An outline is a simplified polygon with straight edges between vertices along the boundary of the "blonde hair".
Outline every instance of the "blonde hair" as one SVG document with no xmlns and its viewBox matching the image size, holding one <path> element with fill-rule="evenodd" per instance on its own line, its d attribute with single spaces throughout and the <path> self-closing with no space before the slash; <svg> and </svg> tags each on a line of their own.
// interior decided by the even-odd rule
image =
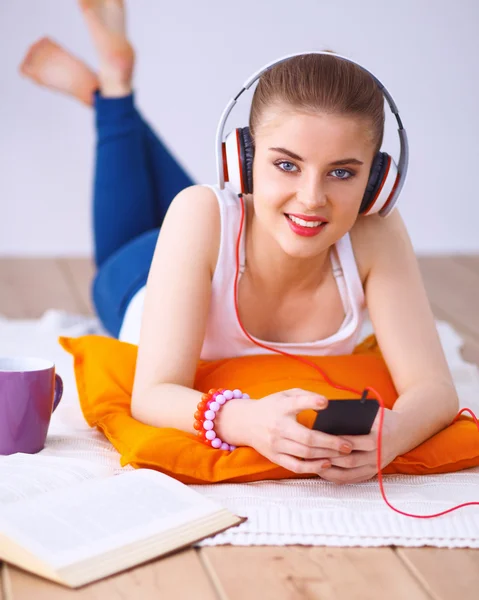
<svg viewBox="0 0 479 600">
<path fill-rule="evenodd" d="M 294 57 L 276 65 L 261 75 L 253 96 L 250 113 L 249 127 L 253 142 L 265 109 L 272 105 L 282 103 L 305 112 L 319 112 L 349 116 L 357 116 L 369 122 L 371 138 L 375 148 L 375 155 L 381 147 L 384 133 L 384 96 L 372 76 L 357 65 L 334 56 L 322 54 L 307 54 Z"/>
</svg>

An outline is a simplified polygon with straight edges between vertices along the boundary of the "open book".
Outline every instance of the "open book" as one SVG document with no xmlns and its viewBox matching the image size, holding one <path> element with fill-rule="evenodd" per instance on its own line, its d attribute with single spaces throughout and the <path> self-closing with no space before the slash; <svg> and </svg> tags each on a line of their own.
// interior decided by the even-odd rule
<svg viewBox="0 0 479 600">
<path fill-rule="evenodd" d="M 129 470 L 113 476 L 111 466 L 95 464 L 83 459 L 23 454 L 0 457 L 0 558 L 26 570 L 70 587 L 77 587 L 102 578 L 179 549 L 245 521 L 221 506 L 181 483 L 159 472 L 147 469 Z"/>
</svg>

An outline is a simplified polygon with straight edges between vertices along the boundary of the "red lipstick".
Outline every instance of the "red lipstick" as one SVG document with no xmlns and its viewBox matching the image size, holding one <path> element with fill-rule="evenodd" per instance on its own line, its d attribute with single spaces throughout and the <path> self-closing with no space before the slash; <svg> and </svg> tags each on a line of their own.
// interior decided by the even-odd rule
<svg viewBox="0 0 479 600">
<path fill-rule="evenodd" d="M 327 226 L 327 222 L 323 221 L 319 226 L 310 227 L 312 226 L 303 226 L 297 223 L 293 222 L 291 218 L 289 218 L 288 214 L 285 214 L 285 217 L 290 228 L 294 233 L 303 237 L 312 237 L 317 235 Z M 312 218 L 313 217 L 304 218 L 303 216 L 291 215 L 309 222 L 314 221 L 319 221 L 322 220 L 318 217 Z"/>
<path fill-rule="evenodd" d="M 309 216 L 300 214 L 288 213 L 287 214 L 289 215 L 309 222 L 320 221 L 325 223 L 329 222 L 323 217 L 319 216 Z"/>
</svg>

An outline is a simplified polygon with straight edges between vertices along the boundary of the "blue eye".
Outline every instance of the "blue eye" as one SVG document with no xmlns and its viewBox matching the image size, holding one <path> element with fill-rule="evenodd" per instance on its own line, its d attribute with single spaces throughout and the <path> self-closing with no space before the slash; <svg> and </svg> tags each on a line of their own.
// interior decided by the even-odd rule
<svg viewBox="0 0 479 600">
<path fill-rule="evenodd" d="M 343 180 L 349 179 L 354 176 L 354 175 L 355 174 L 350 171 L 343 169 L 336 169 L 331 173 L 339 173 L 344 175 L 342 176 L 340 175 L 335 177 L 335 178 Z M 343 176 L 346 174 L 348 176 Z"/>
<path fill-rule="evenodd" d="M 274 164 L 282 171 L 287 173 L 296 172 L 292 169 L 297 169 L 296 165 L 289 161 L 280 161 Z M 289 168 L 283 168 L 283 166 L 287 166 Z"/>
<path fill-rule="evenodd" d="M 293 163 L 289 161 L 282 160 L 274 163 L 277 168 L 283 172 L 288 173 L 292 173 L 299 172 L 298 167 Z M 335 169 L 330 173 L 335 173 L 334 178 L 341 180 L 347 180 L 355 176 L 354 172 L 344 169 Z"/>
</svg>

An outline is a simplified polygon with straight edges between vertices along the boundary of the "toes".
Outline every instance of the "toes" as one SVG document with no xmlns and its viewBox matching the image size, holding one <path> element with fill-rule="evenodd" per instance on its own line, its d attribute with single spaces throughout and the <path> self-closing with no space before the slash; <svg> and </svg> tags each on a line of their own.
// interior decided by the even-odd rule
<svg viewBox="0 0 479 600">
<path fill-rule="evenodd" d="M 42 53 L 45 48 L 52 47 L 56 45 L 50 38 L 46 37 L 42 37 L 30 46 L 19 67 L 20 72 L 29 75 L 31 74 L 31 70 L 38 55 Z"/>
<path fill-rule="evenodd" d="M 94 0 L 78 0 L 81 10 L 85 11 L 96 8 L 96 7 L 98 3 Z"/>
</svg>

